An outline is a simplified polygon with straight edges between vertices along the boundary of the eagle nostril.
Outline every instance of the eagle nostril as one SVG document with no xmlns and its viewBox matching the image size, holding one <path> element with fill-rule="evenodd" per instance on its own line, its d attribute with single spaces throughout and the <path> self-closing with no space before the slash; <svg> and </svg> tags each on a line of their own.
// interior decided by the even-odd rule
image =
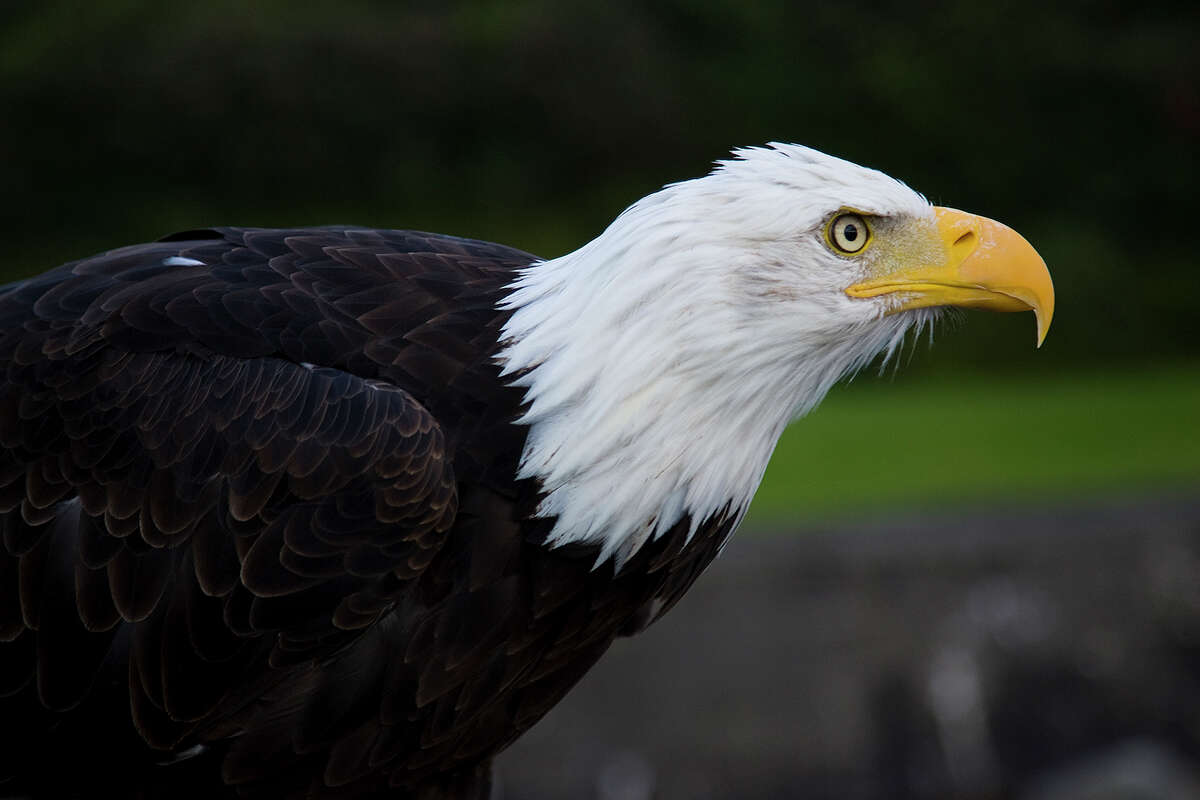
<svg viewBox="0 0 1200 800">
<path fill-rule="evenodd" d="M 955 250 L 964 249 L 972 249 L 976 246 L 977 236 L 975 230 L 968 230 L 963 233 L 954 241 L 952 246 Z"/>
</svg>

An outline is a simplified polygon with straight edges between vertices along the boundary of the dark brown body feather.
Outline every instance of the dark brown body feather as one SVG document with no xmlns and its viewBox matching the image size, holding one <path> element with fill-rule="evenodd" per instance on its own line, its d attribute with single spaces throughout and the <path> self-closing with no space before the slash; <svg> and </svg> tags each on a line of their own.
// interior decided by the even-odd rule
<svg viewBox="0 0 1200 800">
<path fill-rule="evenodd" d="M 499 245 L 413 232 L 329 228 L 288 231 L 237 229 L 194 231 L 70 264 L 0 291 L 0 793 L 53 797 L 111 792 L 140 797 L 485 797 L 491 757 L 550 709 L 619 635 L 638 630 L 679 598 L 720 547 L 733 522 L 709 519 L 685 547 L 688 519 L 640 551 L 617 574 L 589 548 L 551 550 L 540 544 L 549 522 L 530 518 L 539 487 L 514 479 L 526 431 L 516 423 L 522 393 L 502 383 L 495 361 L 505 287 L 532 256 Z"/>
</svg>

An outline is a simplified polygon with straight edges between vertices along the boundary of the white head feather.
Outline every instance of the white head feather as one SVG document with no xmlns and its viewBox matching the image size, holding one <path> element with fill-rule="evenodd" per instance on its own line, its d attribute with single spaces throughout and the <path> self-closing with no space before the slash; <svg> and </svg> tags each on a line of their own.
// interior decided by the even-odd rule
<svg viewBox="0 0 1200 800">
<path fill-rule="evenodd" d="M 690 514 L 692 529 L 716 513 L 743 514 L 759 484 L 777 440 L 788 422 L 812 409 L 838 379 L 899 345 L 908 327 L 932 318 L 930 310 L 882 316 L 886 305 L 847 298 L 843 289 L 863 277 L 862 264 L 831 251 L 823 234 L 829 218 L 845 208 L 888 217 L 934 218 L 927 200 L 891 177 L 801 146 L 772 143 L 769 148 L 741 149 L 705 177 L 674 184 L 633 204 L 597 238 L 569 255 L 535 264 L 522 271 L 503 307 L 514 311 L 504 329 L 503 372 L 526 390 L 527 412 L 520 421 L 530 427 L 519 475 L 539 480 L 546 495 L 537 513 L 556 519 L 548 544 L 591 543 L 601 546 L 600 562 L 614 555 L 619 565 L 643 544 Z"/>
</svg>

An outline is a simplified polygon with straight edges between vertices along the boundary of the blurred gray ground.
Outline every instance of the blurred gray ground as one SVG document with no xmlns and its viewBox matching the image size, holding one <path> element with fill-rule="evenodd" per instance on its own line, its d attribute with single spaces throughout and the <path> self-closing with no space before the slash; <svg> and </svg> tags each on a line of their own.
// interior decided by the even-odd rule
<svg viewBox="0 0 1200 800">
<path fill-rule="evenodd" d="M 578 798 L 613 800 L 749 798 L 1012 798 L 1043 800 L 1200 798 L 1200 498 L 1200 494 L 1097 502 L 1078 507 L 992 508 L 944 515 L 868 519 L 793 531 L 742 531 L 673 612 L 637 638 L 619 641 L 567 699 L 497 761 L 503 800 Z"/>
</svg>

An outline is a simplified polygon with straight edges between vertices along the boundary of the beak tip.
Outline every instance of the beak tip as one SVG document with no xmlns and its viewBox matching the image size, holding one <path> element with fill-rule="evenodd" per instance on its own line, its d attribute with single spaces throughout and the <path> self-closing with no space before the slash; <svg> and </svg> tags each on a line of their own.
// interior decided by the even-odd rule
<svg viewBox="0 0 1200 800">
<path fill-rule="evenodd" d="M 1037 330 L 1036 348 L 1040 349 L 1045 341 L 1050 325 L 1050 317 L 1043 312 L 1039 307 L 1035 311 Z"/>
</svg>

